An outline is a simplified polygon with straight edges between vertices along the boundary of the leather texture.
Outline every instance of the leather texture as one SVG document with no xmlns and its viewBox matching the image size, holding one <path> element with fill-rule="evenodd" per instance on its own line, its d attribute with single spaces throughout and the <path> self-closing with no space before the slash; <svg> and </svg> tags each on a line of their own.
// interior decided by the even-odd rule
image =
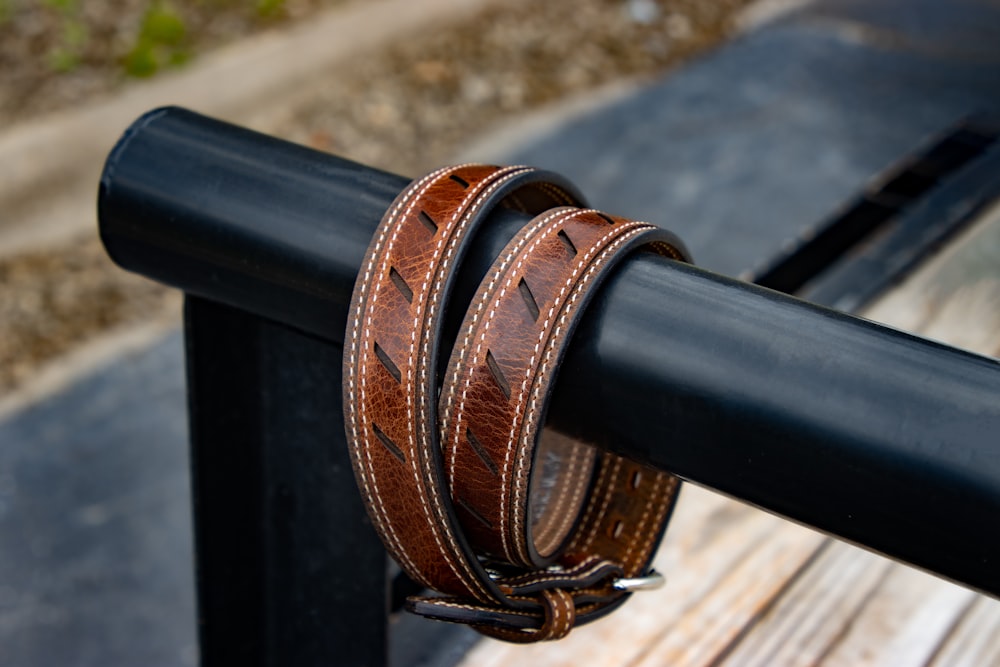
<svg viewBox="0 0 1000 667">
<path fill-rule="evenodd" d="M 434 377 L 442 309 L 451 290 L 452 279 L 472 233 L 494 207 L 507 204 L 531 212 L 582 200 L 569 185 L 555 176 L 529 168 L 462 165 L 441 169 L 411 184 L 396 199 L 383 220 L 366 255 L 353 296 L 345 356 L 344 378 L 346 428 L 356 476 L 373 523 L 393 557 L 415 581 L 440 591 L 485 602 L 505 600 L 455 527 L 440 472 Z"/>
<path fill-rule="evenodd" d="M 583 209 L 556 209 L 532 222 L 512 241 L 487 276 L 468 313 L 452 355 L 441 400 L 444 451 L 450 490 L 468 539 L 479 550 L 507 562 L 529 568 L 545 567 L 576 524 L 588 490 L 594 450 L 579 442 L 570 450 L 568 471 L 547 515 L 559 522 L 542 525 L 545 535 L 534 535 L 529 514 L 529 484 L 538 463 L 538 440 L 544 420 L 544 410 L 565 345 L 594 288 L 616 261 L 640 244 L 678 242 L 656 227 Z M 651 473 L 636 473 L 638 491 L 655 491 L 657 478 Z M 647 533 L 647 525 L 623 525 L 606 528 L 620 534 Z M 679 251 L 668 255 L 681 260 Z M 651 506 L 644 514 L 657 511 Z"/>
<path fill-rule="evenodd" d="M 554 639 L 618 606 L 628 594 L 615 588 L 616 579 L 645 575 L 678 491 L 678 479 L 556 435 L 542 442 L 545 409 L 565 346 L 593 291 L 619 260 L 640 247 L 686 262 L 687 257 L 678 239 L 655 227 L 581 208 L 583 198 L 559 176 L 525 167 L 461 165 L 439 170 L 407 186 L 385 215 L 365 258 L 353 296 L 344 357 L 345 424 L 356 476 L 372 521 L 390 553 L 411 578 L 444 596 L 412 598 L 407 607 L 429 617 L 471 624 L 490 636 L 520 643 Z M 504 249 L 472 300 L 440 388 L 435 377 L 443 306 L 448 303 L 456 269 L 475 230 L 496 206 L 510 206 L 537 215 Z"/>
</svg>

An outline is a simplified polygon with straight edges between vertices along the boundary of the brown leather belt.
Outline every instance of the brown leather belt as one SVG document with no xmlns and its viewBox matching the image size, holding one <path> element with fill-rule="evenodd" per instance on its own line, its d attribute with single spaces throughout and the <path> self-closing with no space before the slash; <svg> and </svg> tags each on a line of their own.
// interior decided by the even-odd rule
<svg viewBox="0 0 1000 667">
<path fill-rule="evenodd" d="M 626 599 L 630 580 L 643 582 L 679 487 L 677 479 L 552 433 L 541 439 L 546 406 L 566 342 L 595 287 L 626 254 L 641 247 L 685 262 L 688 258 L 676 237 L 655 227 L 579 208 L 583 200 L 571 185 L 556 175 L 528 168 L 463 165 L 439 170 L 407 186 L 386 213 L 364 260 L 353 297 L 344 358 L 345 421 L 356 475 L 373 523 L 393 557 L 414 580 L 445 595 L 410 599 L 407 608 L 429 617 L 472 624 L 486 634 L 512 641 L 527 642 L 562 637 L 573 627 L 608 613 Z M 439 393 L 436 372 L 442 317 L 457 269 L 473 231 L 496 206 L 508 206 L 537 215 L 506 247 L 483 281 L 466 315 Z"/>
</svg>

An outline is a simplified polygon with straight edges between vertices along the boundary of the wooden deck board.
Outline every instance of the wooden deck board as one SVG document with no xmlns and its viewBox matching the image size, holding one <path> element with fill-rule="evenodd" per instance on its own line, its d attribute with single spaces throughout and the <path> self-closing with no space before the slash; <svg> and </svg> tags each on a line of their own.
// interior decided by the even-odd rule
<svg viewBox="0 0 1000 667">
<path fill-rule="evenodd" d="M 782 593 L 790 580 L 794 578 L 811 559 L 825 539 L 819 534 L 789 523 L 778 520 L 767 526 L 765 539 L 758 541 L 750 551 L 721 571 L 712 573 L 718 581 L 697 603 L 688 607 L 682 617 L 665 631 L 636 665 L 643 667 L 658 665 L 704 665 L 726 653 L 733 644 L 739 640 L 744 628 L 766 610 Z M 736 534 L 744 528 L 735 525 L 731 530 Z"/>
<path fill-rule="evenodd" d="M 822 662 L 823 666 L 838 667 L 873 665 L 892 665 L 902 667 L 921 667 L 927 664 L 947 638 L 967 608 L 978 596 L 973 592 L 903 565 L 893 564 L 883 582 L 857 615 L 843 617 L 840 621 L 850 620 L 849 630 Z"/>
<path fill-rule="evenodd" d="M 463 667 L 495 667 L 515 665 L 658 667 L 664 665 L 821 665 L 828 667 L 871 665 L 938 667 L 960 665 L 1000 667 L 1000 602 L 696 487 L 686 487 L 656 562 L 669 581 L 663 590 L 635 595 L 620 611 L 558 642 L 520 647 L 485 639 L 464 659 Z M 870 319 L 986 355 L 1000 356 L 1000 203 L 951 244 L 863 314 Z"/>
<path fill-rule="evenodd" d="M 883 582 L 891 564 L 880 557 L 831 539 L 821 555 L 789 589 L 779 602 L 748 631 L 745 637 L 722 665 L 812 665 L 817 663 L 845 633 L 843 619 L 854 617 Z"/>
<path fill-rule="evenodd" d="M 963 616 L 959 619 L 953 631 L 930 662 L 927 667 L 975 667 L 1000 665 L 1000 610 L 997 601 L 982 597 L 977 597 Z"/>
</svg>

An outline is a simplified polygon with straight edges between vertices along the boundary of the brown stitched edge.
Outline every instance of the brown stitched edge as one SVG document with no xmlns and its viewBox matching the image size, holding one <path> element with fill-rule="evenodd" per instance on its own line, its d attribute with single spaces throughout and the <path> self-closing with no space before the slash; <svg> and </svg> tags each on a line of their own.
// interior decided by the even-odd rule
<svg viewBox="0 0 1000 667">
<path fill-rule="evenodd" d="M 361 345 L 358 340 L 361 322 L 374 286 L 371 281 L 372 270 L 391 228 L 396 224 L 400 211 L 404 209 L 411 197 L 426 184 L 447 173 L 464 165 L 440 169 L 410 184 L 397 198 L 384 219 L 366 258 L 367 267 L 359 278 L 355 296 L 356 306 L 353 312 L 349 350 L 349 364 L 344 375 L 348 382 L 349 408 L 347 436 L 356 476 L 368 501 L 366 507 L 387 548 L 402 565 L 422 583 L 426 583 L 389 523 L 381 499 L 371 481 L 370 456 L 367 467 L 362 459 L 362 449 L 359 438 L 358 419 L 358 407 L 355 397 L 364 375 L 359 372 L 356 359 Z M 363 400 L 358 392 L 358 400 Z M 360 332 L 363 338 L 366 332 Z"/>
<path fill-rule="evenodd" d="M 548 368 L 553 353 L 561 350 L 568 338 L 569 329 L 565 322 L 574 310 L 576 300 L 587 291 L 587 285 L 598 272 L 604 262 L 614 257 L 617 249 L 650 227 L 644 223 L 627 223 L 612 230 L 593 243 L 578 259 L 555 300 L 539 337 L 541 342 L 551 320 L 554 327 L 545 338 L 545 352 L 539 359 L 540 364 L 533 369 L 531 398 L 519 425 L 518 460 L 516 469 L 519 475 L 531 462 L 536 444 L 536 435 L 542 425 L 534 424 L 540 389 L 548 384 L 557 369 L 555 362 Z M 527 532 L 524 522 L 527 509 L 527 486 L 531 475 L 524 473 L 524 483 L 515 485 L 515 504 L 512 510 L 515 522 L 514 533 L 519 547 L 524 549 L 526 556 L 527 548 L 523 538 Z M 521 396 L 516 413 L 520 415 Z M 508 448 L 516 445 L 510 442 Z"/>
</svg>

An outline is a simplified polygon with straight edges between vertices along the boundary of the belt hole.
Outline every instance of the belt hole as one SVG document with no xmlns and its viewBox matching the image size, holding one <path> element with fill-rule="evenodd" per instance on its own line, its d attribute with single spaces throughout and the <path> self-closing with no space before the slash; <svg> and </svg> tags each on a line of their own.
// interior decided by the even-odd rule
<svg viewBox="0 0 1000 667">
<path fill-rule="evenodd" d="M 609 534 L 611 538 L 616 540 L 620 538 L 623 532 L 624 528 L 624 521 L 619 519 L 614 524 L 609 530 Z"/>
<path fill-rule="evenodd" d="M 518 289 L 533 320 L 537 322 L 539 315 L 539 308 L 533 294 L 522 277 L 518 285 Z"/>
<path fill-rule="evenodd" d="M 459 505 L 478 521 L 485 525 L 488 528 L 493 529 L 493 524 L 488 519 L 479 512 L 470 504 L 464 499 L 460 497 L 456 499 Z"/>
<path fill-rule="evenodd" d="M 487 349 L 486 359 L 487 365 L 493 377 L 496 384 L 500 388 L 507 400 L 510 400 L 511 394 L 511 389 L 509 384 L 491 351 Z"/>
<path fill-rule="evenodd" d="M 469 183 L 460 177 L 454 174 L 449 176 L 450 180 L 455 182 L 464 188 L 469 188 Z"/>
<path fill-rule="evenodd" d="M 405 457 L 402 451 L 373 421 L 372 425 L 373 431 L 376 436 L 389 452 L 399 460 L 400 462 L 405 464 Z"/>
<path fill-rule="evenodd" d="M 433 236 L 438 230 L 438 226 L 435 222 L 425 211 L 421 210 L 418 216 L 419 221 L 430 231 Z"/>
<path fill-rule="evenodd" d="M 394 267 L 390 267 L 389 277 L 399 291 L 409 303 L 412 303 L 413 296 L 413 292 L 399 272 Z"/>
<path fill-rule="evenodd" d="M 566 230 L 560 230 L 557 235 L 560 240 L 574 257 L 578 252 L 575 246 L 565 231 Z"/>
<path fill-rule="evenodd" d="M 609 224 L 613 225 L 617 222 L 614 219 L 607 215 L 603 213 L 597 211 L 597 215 L 603 219 Z"/>
<path fill-rule="evenodd" d="M 467 427 L 466 432 L 467 441 L 474 451 L 495 477 L 499 472 L 497 465 L 492 460 L 483 445 L 473 433 L 471 429 Z"/>
<path fill-rule="evenodd" d="M 374 346 L 374 351 L 377 357 L 385 369 L 393 376 L 397 383 L 401 382 L 401 371 L 384 350 L 375 341 Z"/>
<path fill-rule="evenodd" d="M 631 485 L 632 489 L 638 489 L 641 483 L 642 479 L 642 473 L 639 469 L 633 472 L 631 479 Z"/>
</svg>

